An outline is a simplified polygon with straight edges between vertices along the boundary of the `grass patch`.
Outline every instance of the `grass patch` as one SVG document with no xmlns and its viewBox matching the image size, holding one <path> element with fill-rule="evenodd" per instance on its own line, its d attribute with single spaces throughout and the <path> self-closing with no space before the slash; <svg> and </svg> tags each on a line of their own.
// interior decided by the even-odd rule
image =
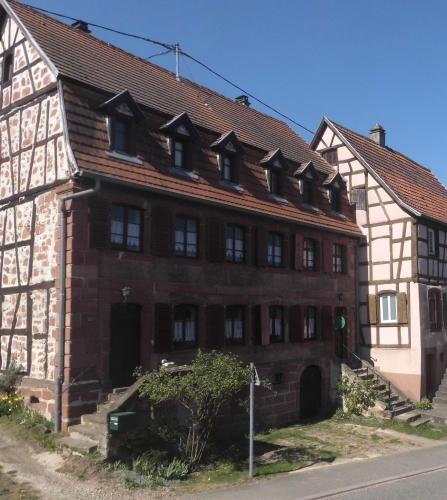
<svg viewBox="0 0 447 500">
<path fill-rule="evenodd" d="M 427 423 L 415 428 L 406 422 L 390 419 L 392 420 L 384 420 L 374 417 L 357 417 L 351 419 L 350 422 L 355 424 L 382 429 L 389 429 L 394 431 L 408 434 L 435 440 L 447 439 L 447 426 L 443 427 L 435 427 Z"/>
</svg>

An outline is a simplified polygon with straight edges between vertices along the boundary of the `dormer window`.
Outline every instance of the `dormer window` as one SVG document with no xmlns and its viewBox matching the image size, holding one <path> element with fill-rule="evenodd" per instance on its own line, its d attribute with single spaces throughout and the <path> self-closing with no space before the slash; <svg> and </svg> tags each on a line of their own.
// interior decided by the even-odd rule
<svg viewBox="0 0 447 500">
<path fill-rule="evenodd" d="M 303 202 L 309 205 L 314 205 L 314 188 L 313 179 L 305 178 L 306 179 L 302 179 L 302 190 Z"/>
<path fill-rule="evenodd" d="M 318 174 L 311 161 L 299 167 L 293 175 L 299 179 L 300 193 L 304 204 L 315 207 L 316 205 L 316 183 L 318 180 Z"/>
<path fill-rule="evenodd" d="M 13 71 L 13 52 L 11 51 L 7 51 L 9 52 L 6 52 L 3 59 L 2 76 L 2 84 L 7 84 L 11 82 L 12 81 Z"/>
<path fill-rule="evenodd" d="M 332 189 L 330 192 L 330 201 L 332 210 L 336 212 L 340 212 L 341 210 L 341 194 L 339 189 Z"/>
<path fill-rule="evenodd" d="M 211 148 L 217 152 L 217 159 L 221 180 L 225 183 L 238 184 L 239 180 L 239 176 L 240 162 L 243 151 L 243 149 L 236 135 L 232 130 L 220 136 L 216 141 L 211 144 Z"/>
<path fill-rule="evenodd" d="M 260 161 L 260 165 L 264 166 L 269 192 L 275 199 L 282 198 L 284 194 L 284 182 L 288 169 L 288 165 L 280 149 L 275 150 L 270 152 Z M 287 202 L 284 198 L 283 201 Z"/>
<path fill-rule="evenodd" d="M 191 177 L 197 178 L 197 175 L 191 172 L 192 168 L 190 151 L 192 147 L 192 142 L 198 138 L 197 131 L 186 112 L 184 112 L 173 118 L 159 129 L 166 134 L 171 158 L 171 164 L 174 173 Z"/>
<path fill-rule="evenodd" d="M 126 156 L 133 157 L 136 155 L 136 141 L 137 123 L 143 119 L 143 115 L 139 107 L 128 91 L 124 91 L 104 103 L 99 107 L 107 116 L 108 129 L 110 145 L 110 154 L 125 159 Z"/>
<path fill-rule="evenodd" d="M 335 173 L 327 179 L 323 183 L 328 190 L 328 195 L 331 208 L 334 212 L 340 213 L 342 209 L 342 192 L 345 188 L 345 182 L 339 173 Z"/>
</svg>

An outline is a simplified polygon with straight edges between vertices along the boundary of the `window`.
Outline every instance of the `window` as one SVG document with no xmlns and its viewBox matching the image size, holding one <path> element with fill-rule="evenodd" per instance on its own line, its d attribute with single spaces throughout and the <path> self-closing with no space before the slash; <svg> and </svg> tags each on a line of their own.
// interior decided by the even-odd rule
<svg viewBox="0 0 447 500">
<path fill-rule="evenodd" d="M 278 267 L 282 266 L 283 260 L 283 237 L 276 233 L 269 233 L 268 238 L 268 264 L 274 267 Z"/>
<path fill-rule="evenodd" d="M 273 385 L 280 385 L 284 384 L 284 373 L 282 372 L 275 372 L 273 376 Z"/>
<path fill-rule="evenodd" d="M 185 348 L 186 347 L 195 347 L 197 340 L 197 307 L 190 305 L 179 305 L 174 307 L 174 337 L 173 342 L 175 347 Z"/>
<path fill-rule="evenodd" d="M 441 294 L 439 290 L 433 288 L 428 291 L 429 312 L 430 330 L 433 331 L 437 331 L 442 329 L 442 319 L 441 298 Z"/>
<path fill-rule="evenodd" d="M 270 306 L 269 310 L 270 328 L 270 342 L 284 342 L 284 308 L 280 306 Z"/>
<path fill-rule="evenodd" d="M 307 307 L 305 311 L 304 322 L 304 340 L 316 340 L 317 322 L 317 313 L 315 307 Z"/>
<path fill-rule="evenodd" d="M 428 254 L 432 256 L 438 255 L 437 254 L 437 235 L 435 230 L 431 228 L 428 228 Z"/>
<path fill-rule="evenodd" d="M 173 144 L 173 166 L 176 168 L 186 169 L 185 154 L 185 143 L 181 141 L 174 139 Z"/>
<path fill-rule="evenodd" d="M 332 263 L 333 261 L 332 269 L 334 273 L 344 273 L 345 271 L 345 247 L 342 245 L 338 244 L 334 244 L 333 247 L 333 253 L 332 258 L 333 256 Z"/>
<path fill-rule="evenodd" d="M 112 117 L 112 149 L 118 152 L 126 154 L 132 154 L 132 132 L 131 121 L 127 119 L 117 116 Z"/>
<path fill-rule="evenodd" d="M 175 255 L 183 257 L 194 258 L 198 257 L 198 222 L 194 219 L 182 217 L 176 217 L 175 224 Z"/>
<path fill-rule="evenodd" d="M 272 168 L 271 168 L 267 170 L 267 176 L 268 180 L 269 190 L 271 194 L 280 195 L 281 193 L 281 176 L 280 171 Z"/>
<path fill-rule="evenodd" d="M 235 168 L 234 161 L 232 157 L 225 154 L 222 158 L 222 179 L 229 182 L 235 182 L 235 171 L 234 173 Z"/>
<path fill-rule="evenodd" d="M 332 210 L 336 212 L 340 212 L 341 208 L 341 194 L 340 190 L 336 189 L 332 189 L 330 192 L 330 201 Z"/>
<path fill-rule="evenodd" d="M 111 244 L 113 248 L 137 252 L 142 250 L 142 240 L 141 236 L 142 228 L 142 211 L 137 208 L 127 207 L 113 204 L 111 214 Z"/>
<path fill-rule="evenodd" d="M 380 295 L 380 319 L 381 323 L 397 323 L 397 299 L 395 293 L 388 293 Z"/>
<path fill-rule="evenodd" d="M 309 179 L 303 179 L 302 182 L 302 192 L 304 204 L 305 203 L 309 205 L 314 205 L 314 188 L 313 181 Z"/>
<path fill-rule="evenodd" d="M 336 165 L 338 162 L 338 154 L 337 149 L 333 148 L 334 149 L 329 149 L 323 152 L 322 153 L 322 157 L 331 165 Z"/>
<path fill-rule="evenodd" d="M 225 339 L 227 344 L 243 344 L 244 340 L 244 306 L 227 306 L 225 313 Z"/>
<path fill-rule="evenodd" d="M 226 230 L 226 261 L 230 262 L 243 263 L 245 260 L 245 231 L 242 227 L 234 225 L 227 225 Z"/>
<path fill-rule="evenodd" d="M 361 210 L 366 210 L 366 191 L 365 187 L 360 187 L 362 188 L 353 188 L 351 192 L 351 203 L 355 205 L 356 209 Z"/>
<path fill-rule="evenodd" d="M 303 242 L 303 266 L 306 270 L 313 271 L 317 271 L 316 252 L 316 241 L 312 239 L 305 238 Z"/>
<path fill-rule="evenodd" d="M 3 62 L 2 75 L 2 83 L 5 84 L 11 82 L 13 74 L 13 52 L 6 52 L 4 56 Z"/>
</svg>

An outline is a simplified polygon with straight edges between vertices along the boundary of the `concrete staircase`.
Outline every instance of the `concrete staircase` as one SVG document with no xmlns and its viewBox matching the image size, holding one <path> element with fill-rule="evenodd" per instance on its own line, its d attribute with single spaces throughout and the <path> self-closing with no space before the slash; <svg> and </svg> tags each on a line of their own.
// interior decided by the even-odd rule
<svg viewBox="0 0 447 500">
<path fill-rule="evenodd" d="M 439 386 L 432 401 L 432 409 L 423 411 L 425 417 L 431 419 L 433 423 L 438 424 L 447 425 L 447 370 L 446 370 Z"/>
<path fill-rule="evenodd" d="M 81 416 L 81 423 L 68 428 L 69 435 L 61 438 L 57 441 L 62 448 L 68 448 L 75 453 L 84 455 L 98 451 L 101 455 L 106 456 L 107 452 L 109 433 L 108 426 L 110 413 L 117 410 L 123 403 L 127 399 L 126 395 L 131 388 L 117 388 L 112 391 L 105 402 L 98 405 L 95 413 L 88 414 Z"/>
</svg>

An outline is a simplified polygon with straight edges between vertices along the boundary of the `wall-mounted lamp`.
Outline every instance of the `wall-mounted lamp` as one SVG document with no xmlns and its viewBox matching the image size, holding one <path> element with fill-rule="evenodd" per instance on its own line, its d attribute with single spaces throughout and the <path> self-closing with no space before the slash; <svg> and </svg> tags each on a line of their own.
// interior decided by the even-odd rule
<svg viewBox="0 0 447 500">
<path fill-rule="evenodd" d="M 127 300 L 129 297 L 131 293 L 131 288 L 128 286 L 126 286 L 121 289 L 121 294 L 124 302 L 127 302 Z"/>
</svg>

